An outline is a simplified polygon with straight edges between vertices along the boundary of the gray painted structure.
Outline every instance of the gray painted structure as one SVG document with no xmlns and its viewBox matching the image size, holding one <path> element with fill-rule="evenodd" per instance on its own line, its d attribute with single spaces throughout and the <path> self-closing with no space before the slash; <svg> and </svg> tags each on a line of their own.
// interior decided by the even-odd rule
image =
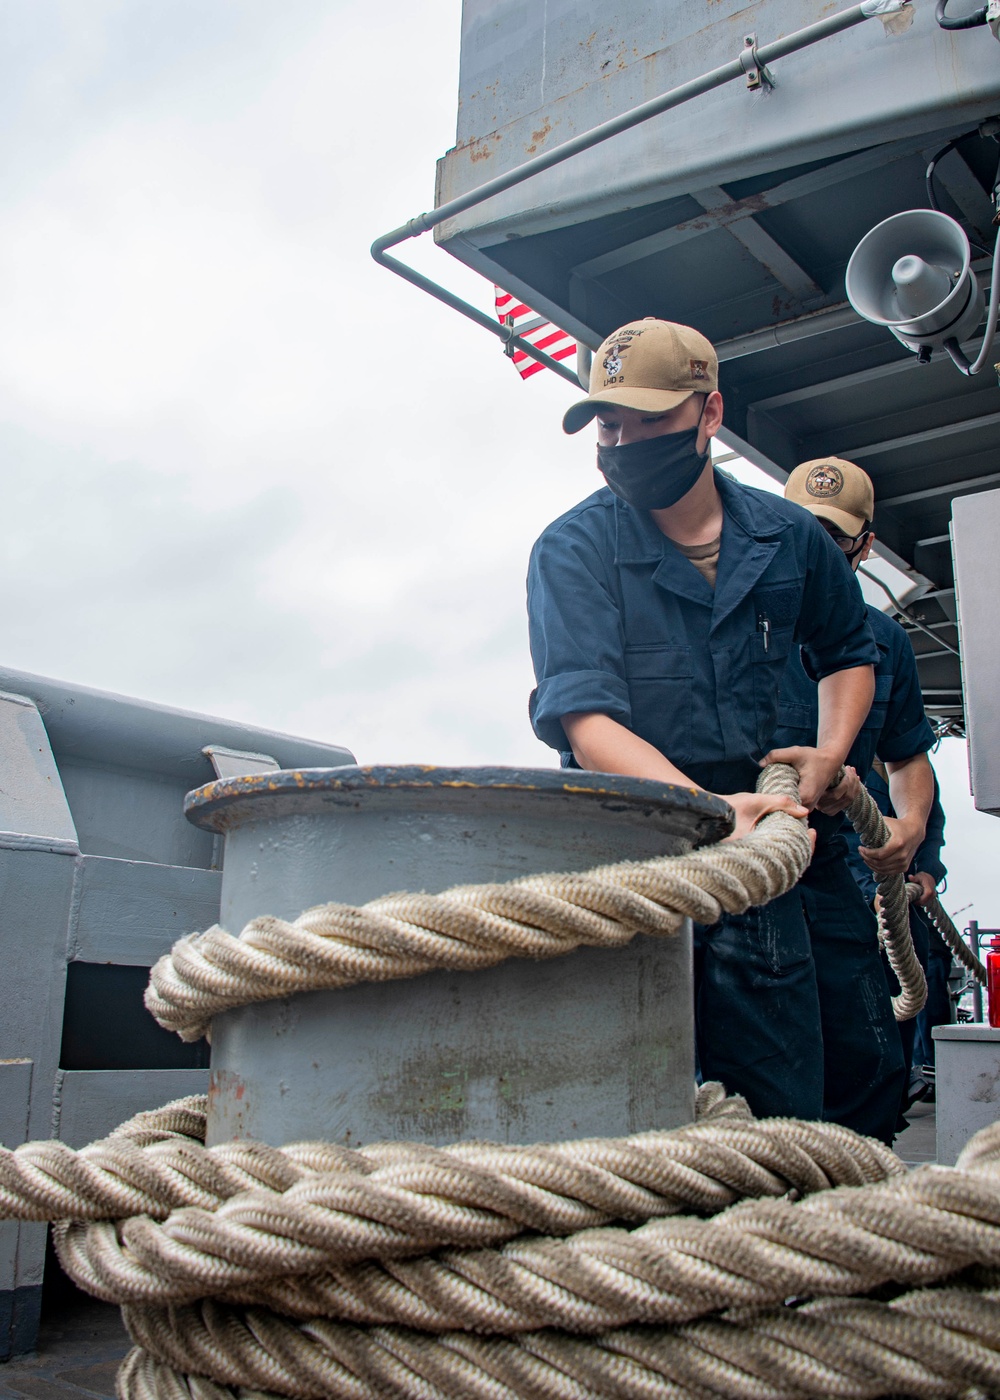
<svg viewBox="0 0 1000 1400">
<path fill-rule="evenodd" d="M 316 1138 L 350 1145 L 403 1138 L 439 1144 L 470 1138 L 517 1142 L 618 1135 L 692 1121 L 694 1066 L 691 929 L 688 921 L 675 938 L 637 938 L 622 949 L 583 949 L 550 961 L 513 960 L 476 972 L 430 972 L 413 979 L 298 995 L 234 1010 L 214 1018 L 209 1099 L 209 1142 L 249 1136 L 276 1144 Z M 681 852 L 728 833 L 731 812 L 721 799 L 644 780 L 553 770 L 389 768 L 272 775 L 218 783 L 190 796 L 187 812 L 201 826 L 226 835 L 221 924 L 234 932 L 261 913 L 292 919 L 307 907 L 332 900 L 354 905 L 396 890 L 429 890 Z"/>
<path fill-rule="evenodd" d="M 1000 816 L 1000 649 L 998 645 L 997 602 L 1000 595 L 1000 489 L 954 501 L 952 528 L 969 750 L 970 784 L 977 809 Z"/>
<path fill-rule="evenodd" d="M 206 1087 L 204 1047 L 185 1047 L 155 1026 L 140 1003 L 147 968 L 182 934 L 215 923 L 219 914 L 221 844 L 183 819 L 183 796 L 214 772 L 205 746 L 226 750 L 231 771 L 240 771 L 242 754 L 250 750 L 259 762 L 243 768 L 352 763 L 347 750 L 0 668 L 0 942 L 5 990 L 0 1030 L 0 1141 L 12 1147 L 26 1140 L 57 1137 L 76 1147 L 104 1134 L 134 1112 Z M 0 1222 L 0 1359 L 33 1346 L 41 1298 L 46 1227 Z"/>
<path fill-rule="evenodd" d="M 1000 1118 L 1000 1031 L 987 1025 L 973 1023 L 936 1026 L 932 1032 L 935 1045 L 936 1079 L 937 1161 L 943 1165 L 952 1165 L 972 1135 Z"/>
<path fill-rule="evenodd" d="M 843 271 L 858 240 L 882 218 L 927 204 L 924 173 L 930 156 L 958 137 L 936 170 L 937 200 L 977 242 L 993 246 L 991 191 L 1000 151 L 977 125 L 1000 112 L 1000 55 L 988 28 L 947 33 L 936 26 L 932 4 L 920 4 L 835 35 L 773 65 L 774 90 L 733 83 L 694 99 L 441 224 L 434 236 L 453 254 L 592 347 L 625 320 L 651 314 L 697 325 L 720 349 L 728 444 L 780 480 L 800 461 L 832 452 L 859 461 L 875 480 L 880 547 L 910 578 L 913 617 L 928 630 L 911 632 L 929 712 L 960 730 L 963 716 L 948 526 L 952 499 L 1000 482 L 994 454 L 1000 420 L 1000 388 L 990 371 L 964 380 L 941 353 L 923 367 L 884 330 L 860 321 L 845 300 Z M 437 204 L 441 204 L 581 133 L 737 56 L 751 33 L 762 46 L 821 17 L 815 0 L 653 7 L 558 0 L 532 7 L 515 0 L 468 0 L 464 7 L 457 144 L 438 164 Z M 988 258 L 973 264 L 988 282 Z"/>
</svg>

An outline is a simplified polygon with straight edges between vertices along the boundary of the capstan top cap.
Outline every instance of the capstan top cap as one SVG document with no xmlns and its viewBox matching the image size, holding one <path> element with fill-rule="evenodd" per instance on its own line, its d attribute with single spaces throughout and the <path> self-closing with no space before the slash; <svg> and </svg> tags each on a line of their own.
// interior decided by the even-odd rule
<svg viewBox="0 0 1000 1400">
<path fill-rule="evenodd" d="M 603 405 L 615 405 L 652 413 L 661 413 L 677 407 L 695 392 L 709 393 L 718 389 L 718 365 L 716 353 L 708 340 L 693 328 L 651 317 L 626 324 L 605 339 L 593 358 L 588 397 L 571 406 L 562 419 L 566 433 L 575 433 L 592 420 Z"/>
<path fill-rule="evenodd" d="M 787 480 L 784 492 L 785 498 L 802 506 L 814 514 L 830 521 L 851 536 L 856 536 L 872 521 L 874 514 L 874 491 L 870 477 L 857 465 L 847 460 L 831 456 L 808 461 L 797 466 Z"/>
</svg>

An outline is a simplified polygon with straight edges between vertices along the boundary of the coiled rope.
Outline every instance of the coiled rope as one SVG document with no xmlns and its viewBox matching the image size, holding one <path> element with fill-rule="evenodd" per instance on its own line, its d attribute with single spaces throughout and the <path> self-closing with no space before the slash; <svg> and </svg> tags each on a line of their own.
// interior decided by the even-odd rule
<svg viewBox="0 0 1000 1400">
<path fill-rule="evenodd" d="M 716 1212 L 743 1198 L 821 1191 L 835 1184 L 861 1185 L 899 1170 L 894 1154 L 835 1125 L 776 1121 L 748 1129 L 749 1111 L 738 1097 L 712 1102 L 713 1085 L 700 1087 L 698 1125 L 682 1130 L 524 1147 L 465 1142 L 446 1149 L 391 1142 L 355 1150 L 324 1143 L 293 1144 L 279 1149 L 257 1142 L 232 1142 L 205 1148 L 205 1099 L 183 1100 L 125 1125 L 110 1137 L 77 1151 L 60 1142 L 39 1142 L 0 1151 L 0 1216 L 25 1220 L 116 1220 L 135 1215 L 160 1220 L 187 1206 L 214 1213 L 238 1195 L 243 1206 L 267 1193 L 319 1192 L 325 1221 L 341 1220 L 340 1257 L 366 1257 L 370 1249 L 385 1246 L 389 1223 L 394 1223 L 402 1254 L 441 1243 L 497 1242 L 527 1229 L 562 1235 L 614 1221 L 642 1221 L 687 1210 Z M 182 1130 L 149 1133 L 149 1121 L 185 1122 Z"/>
<path fill-rule="evenodd" d="M 231 1400 L 232 1389 L 299 1400 L 467 1397 L 609 1397 L 761 1397 L 913 1395 L 971 1397 L 1000 1389 L 1000 1122 L 973 1138 L 955 1168 L 926 1166 L 908 1175 L 889 1149 L 834 1125 L 750 1120 L 739 1101 L 720 1104 L 710 1086 L 699 1124 L 670 1132 L 522 1148 L 466 1143 L 445 1150 L 393 1143 L 356 1152 L 311 1145 L 262 1149 L 263 1158 L 288 1158 L 294 1185 L 241 1191 L 210 1206 L 174 1208 L 159 1225 L 149 1218 L 59 1224 L 54 1235 L 60 1259 L 69 1275 L 99 1296 L 118 1300 L 136 1348 L 122 1365 L 120 1400 Z M 203 1148 L 203 1103 L 182 1100 L 75 1155 L 89 1164 L 188 1149 L 192 1160 L 251 1163 L 255 1144 Z M 654 1217 L 632 1229 L 576 1222 L 642 1218 L 653 1196 Z M 890 1283 L 900 1297 L 859 1298 Z M 32 1200 L 22 1214 L 39 1218 Z"/>
<path fill-rule="evenodd" d="M 55 1236 L 62 1265 L 79 1284 L 123 1304 L 126 1323 L 139 1347 L 122 1368 L 122 1397 L 217 1396 L 236 1385 L 290 1397 L 607 1395 L 966 1394 L 959 1387 L 1000 1375 L 1000 1307 L 994 1292 L 920 1297 L 790 1311 L 777 1306 L 790 1296 L 854 1295 L 890 1281 L 920 1288 L 970 1267 L 1000 1269 L 1000 1123 L 973 1139 L 956 1168 L 925 1167 L 908 1176 L 890 1150 L 834 1125 L 749 1120 L 740 1101 L 722 1101 L 711 1085 L 700 1094 L 701 1123 L 671 1132 L 521 1148 L 466 1143 L 445 1150 L 391 1143 L 356 1152 L 319 1143 L 277 1149 L 246 1143 L 204 1148 L 204 1101 L 188 1100 L 140 1117 L 78 1154 L 60 1145 L 53 1158 L 61 1191 L 73 1159 L 87 1171 L 84 1209 L 95 1214 L 101 1189 L 114 1193 L 115 1162 L 135 1181 L 145 1158 L 171 1196 L 186 1179 L 202 1194 L 220 1162 L 218 1197 L 208 1206 L 172 1208 L 161 1225 L 148 1218 L 59 1225 Z M 11 1211 L 9 1178 L 4 1214 L 40 1218 L 40 1144 L 4 1156 L 32 1168 L 19 1211 Z M 761 1391 L 754 1359 L 781 1356 L 779 1374 L 807 1376 L 813 1389 Z M 235 1169 L 275 1183 L 230 1193 Z M 594 1227 L 609 1219 L 647 1221 L 635 1229 Z"/>
<path fill-rule="evenodd" d="M 671 1329 L 648 1327 L 606 1331 L 585 1341 L 555 1332 L 535 1332 L 508 1339 L 453 1333 L 431 1338 L 384 1327 L 363 1331 L 319 1319 L 297 1327 L 254 1309 L 237 1318 L 210 1310 L 183 1317 L 183 1343 L 148 1321 L 129 1320 L 150 1348 L 133 1350 L 122 1366 L 118 1395 L 134 1400 L 230 1400 L 235 1393 L 249 1400 L 289 1395 L 289 1376 L 300 1400 L 413 1400 L 639 1400 L 801 1400 L 802 1396 L 856 1400 L 902 1394 L 936 1400 L 983 1400 L 1000 1392 L 1000 1292 L 929 1288 L 908 1292 L 890 1302 L 822 1299 L 794 1308 L 731 1314 Z M 203 1370 L 224 1378 L 216 1382 L 185 1375 L 191 1354 L 197 1354 Z"/>
<path fill-rule="evenodd" d="M 991 1178 L 934 1166 L 876 1185 L 830 1189 L 801 1200 L 774 1199 L 742 1204 L 708 1220 L 677 1215 L 629 1229 L 608 1227 L 558 1237 L 521 1234 L 495 1247 L 453 1248 L 444 1244 L 454 1233 L 446 1227 L 424 1248 L 390 1236 L 364 1251 L 344 1247 L 343 1219 L 323 1220 L 322 1187 L 270 1203 L 248 1200 L 244 1212 L 220 1210 L 208 1231 L 205 1220 L 170 1218 L 173 1229 L 124 1226 L 125 1250 L 114 1256 L 114 1225 L 91 1223 L 81 1228 L 99 1245 L 84 1257 L 64 1228 L 56 1243 L 61 1263 L 81 1286 L 132 1309 L 127 1316 L 168 1319 L 177 1305 L 203 1298 L 262 1305 L 292 1317 L 327 1316 L 358 1324 L 403 1326 L 436 1333 L 455 1329 L 501 1336 L 550 1327 L 581 1334 L 636 1323 L 679 1323 L 732 1307 L 777 1305 L 790 1296 L 862 1294 L 887 1283 L 923 1285 L 973 1265 L 1000 1267 L 1000 1201 L 994 1162 Z"/>
<path fill-rule="evenodd" d="M 393 1143 L 353 1151 L 326 1144 L 204 1146 L 204 1102 L 190 1099 L 138 1117 L 79 1153 L 52 1142 L 0 1152 L 0 1215 L 56 1221 L 55 1244 L 65 1272 L 98 1297 L 118 1301 L 136 1346 L 119 1373 L 120 1400 L 297 1400 L 473 1397 L 477 1400 L 586 1400 L 730 1396 L 748 1400 L 900 1394 L 973 1399 L 1000 1387 L 1000 1125 L 977 1136 L 954 1168 L 926 1167 L 908 1176 L 890 1151 L 835 1125 L 751 1120 L 744 1106 L 706 1085 L 699 1094 L 700 1123 L 672 1132 L 518 1148 L 472 1142 L 445 1149 Z M 183 940 L 155 970 L 147 1000 L 160 1022 L 191 1040 L 223 1009 L 296 991 L 418 974 L 433 967 L 485 968 L 509 956 L 551 957 L 581 944 L 616 946 L 639 932 L 673 934 L 688 915 L 704 923 L 776 897 L 795 883 L 811 856 L 805 824 L 775 812 L 744 839 L 686 856 L 426 895 L 389 896 L 357 909 L 328 904 L 291 923 L 258 918 L 236 939 L 218 928 Z M 762 775 L 760 790 L 796 793 L 794 772 L 774 766 Z M 905 1290 L 893 1298 L 849 1297 L 888 1287 Z"/>
<path fill-rule="evenodd" d="M 257 1189 L 210 1208 L 180 1208 L 160 1223 L 139 1217 L 118 1228 L 111 1222 L 74 1223 L 64 1227 L 56 1243 L 65 1269 L 86 1290 L 115 1303 L 176 1303 L 211 1294 L 266 1300 L 287 1311 L 290 1281 L 371 1259 L 402 1260 L 446 1247 L 497 1247 L 527 1232 L 566 1237 L 611 1220 L 642 1222 L 692 1209 L 711 1210 L 740 1199 L 824 1191 L 842 1182 L 858 1185 L 887 1178 L 898 1167 L 887 1149 L 874 1150 L 834 1125 L 805 1125 L 774 1120 L 766 1126 L 717 1123 L 666 1134 L 504 1151 L 497 1147 L 430 1149 L 411 1144 L 379 1152 L 390 1160 L 367 1177 L 358 1172 L 319 1172 L 278 1195 Z M 678 1191 L 657 1190 L 650 1182 L 678 1180 Z M 302 1285 L 310 1298 L 315 1281 Z"/>
</svg>

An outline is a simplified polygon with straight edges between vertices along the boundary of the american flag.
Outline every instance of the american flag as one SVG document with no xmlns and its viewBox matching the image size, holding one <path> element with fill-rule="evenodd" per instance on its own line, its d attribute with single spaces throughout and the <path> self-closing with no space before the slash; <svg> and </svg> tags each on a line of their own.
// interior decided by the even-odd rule
<svg viewBox="0 0 1000 1400">
<path fill-rule="evenodd" d="M 517 299 L 496 286 L 496 313 L 501 323 L 513 327 L 519 336 L 547 354 L 552 358 L 560 361 L 575 355 L 577 347 L 572 337 L 541 317 Z M 546 368 L 543 364 L 529 356 L 524 350 L 516 349 L 511 358 L 523 380 Z"/>
</svg>

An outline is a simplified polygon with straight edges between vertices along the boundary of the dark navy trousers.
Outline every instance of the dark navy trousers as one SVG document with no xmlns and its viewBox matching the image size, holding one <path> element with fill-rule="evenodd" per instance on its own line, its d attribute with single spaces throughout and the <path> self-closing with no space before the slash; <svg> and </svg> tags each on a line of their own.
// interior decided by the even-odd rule
<svg viewBox="0 0 1000 1400">
<path fill-rule="evenodd" d="M 813 959 L 798 887 L 767 905 L 725 917 L 716 925 L 695 927 L 695 994 L 697 1047 L 701 1074 L 704 1080 L 721 1080 L 729 1092 L 743 1094 L 757 1117 L 782 1116 L 820 1119 L 823 1106 L 823 1050 L 819 1003 Z"/>
<path fill-rule="evenodd" d="M 951 1023 L 953 1017 L 948 982 L 952 964 L 952 954 L 939 933 L 931 927 L 929 931 L 929 949 L 926 970 L 928 985 L 928 999 L 925 1007 L 916 1017 L 916 1033 L 913 1058 L 915 1065 L 933 1067 L 935 1063 L 935 1045 L 931 1032 L 935 1025 Z M 917 915 L 915 908 L 911 913 Z"/>
<path fill-rule="evenodd" d="M 808 926 L 821 1004 L 823 1048 L 823 1118 L 892 1144 L 899 1107 L 908 1076 L 909 1062 L 894 1015 L 878 942 L 876 919 L 842 856 L 814 861 L 798 886 Z"/>
</svg>

